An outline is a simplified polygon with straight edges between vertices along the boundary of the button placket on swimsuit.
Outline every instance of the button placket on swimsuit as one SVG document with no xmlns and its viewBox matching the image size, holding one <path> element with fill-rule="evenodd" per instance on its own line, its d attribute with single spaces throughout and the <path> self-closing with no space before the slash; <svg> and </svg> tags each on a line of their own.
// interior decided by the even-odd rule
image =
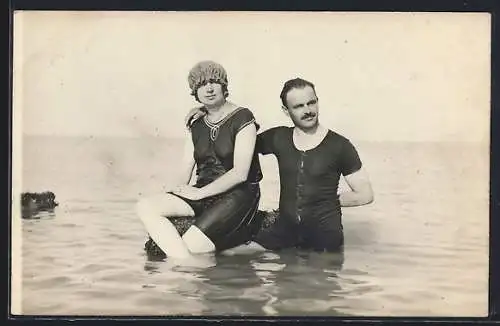
<svg viewBox="0 0 500 326">
<path fill-rule="evenodd" d="M 302 221 L 302 215 L 301 217 L 302 211 L 302 206 L 300 202 L 302 198 L 302 194 L 301 191 L 303 187 L 303 180 L 302 182 L 304 171 L 304 159 L 306 155 L 305 151 L 301 151 L 300 154 L 300 160 L 298 173 L 297 180 L 297 192 L 296 190 L 297 199 L 296 197 L 297 203 L 297 219 L 299 223 Z"/>
</svg>

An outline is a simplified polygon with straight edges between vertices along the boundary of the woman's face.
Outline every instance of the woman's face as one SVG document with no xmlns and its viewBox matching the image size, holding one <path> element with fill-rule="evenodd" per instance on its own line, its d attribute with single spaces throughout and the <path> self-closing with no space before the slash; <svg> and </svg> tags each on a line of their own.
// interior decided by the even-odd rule
<svg viewBox="0 0 500 326">
<path fill-rule="evenodd" d="M 205 105 L 210 106 L 215 106 L 223 104 L 225 101 L 225 97 L 223 93 L 223 88 L 221 84 L 213 82 L 209 82 L 197 88 L 197 96 L 200 102 Z"/>
</svg>

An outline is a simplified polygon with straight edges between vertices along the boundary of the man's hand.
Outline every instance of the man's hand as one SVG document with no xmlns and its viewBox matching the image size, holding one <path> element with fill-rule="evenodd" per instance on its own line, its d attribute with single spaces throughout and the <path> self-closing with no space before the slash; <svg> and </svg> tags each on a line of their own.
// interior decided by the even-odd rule
<svg viewBox="0 0 500 326">
<path fill-rule="evenodd" d="M 206 114 L 206 113 L 203 109 L 203 107 L 195 107 L 189 111 L 184 120 L 185 126 L 189 129 L 193 122 L 195 121 Z"/>
<path fill-rule="evenodd" d="M 181 196 L 188 199 L 193 200 L 199 200 L 204 198 L 203 194 L 200 188 L 198 188 L 188 185 L 179 185 L 173 190 L 172 191 L 173 193 Z"/>
</svg>

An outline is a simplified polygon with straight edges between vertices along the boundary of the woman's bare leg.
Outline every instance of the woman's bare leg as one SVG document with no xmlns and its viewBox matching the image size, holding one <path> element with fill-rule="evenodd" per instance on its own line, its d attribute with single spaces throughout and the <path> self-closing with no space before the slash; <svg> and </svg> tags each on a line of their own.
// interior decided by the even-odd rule
<svg viewBox="0 0 500 326">
<path fill-rule="evenodd" d="M 214 252 L 216 248 L 215 249 L 215 245 L 210 238 L 203 233 L 197 226 L 193 225 L 183 234 L 182 238 L 191 253 L 195 253 L 198 254 Z"/>
<path fill-rule="evenodd" d="M 181 258 L 189 258 L 191 254 L 188 247 L 178 232 L 175 226 L 165 216 L 195 216 L 191 207 L 181 199 L 175 196 L 168 194 L 161 194 L 140 200 L 137 205 L 137 212 L 147 231 L 153 240 L 165 253 L 168 257 Z"/>
</svg>

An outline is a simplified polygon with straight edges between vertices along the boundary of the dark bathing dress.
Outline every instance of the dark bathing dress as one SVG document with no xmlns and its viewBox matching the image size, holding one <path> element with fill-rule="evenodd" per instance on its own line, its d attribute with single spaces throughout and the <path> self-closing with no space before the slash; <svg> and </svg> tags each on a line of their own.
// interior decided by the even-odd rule
<svg viewBox="0 0 500 326">
<path fill-rule="evenodd" d="M 190 200 L 179 195 L 172 194 L 182 199 L 192 208 L 195 214 L 195 224 L 214 244 L 217 251 L 222 251 L 245 243 L 251 240 L 260 229 L 262 221 L 256 218 L 260 197 L 260 190 L 259 183 L 262 177 L 258 154 L 254 152 L 247 180 L 239 184 L 225 192 L 217 195 L 199 200 Z M 251 111 L 246 108 L 239 107 L 218 122 L 213 124 L 206 117 L 196 120 L 191 126 L 191 133 L 194 146 L 194 157 L 197 167 L 197 179 L 194 186 L 199 188 L 211 183 L 231 169 L 234 163 L 234 151 L 236 136 L 240 130 L 252 123 L 259 127 Z"/>
</svg>

